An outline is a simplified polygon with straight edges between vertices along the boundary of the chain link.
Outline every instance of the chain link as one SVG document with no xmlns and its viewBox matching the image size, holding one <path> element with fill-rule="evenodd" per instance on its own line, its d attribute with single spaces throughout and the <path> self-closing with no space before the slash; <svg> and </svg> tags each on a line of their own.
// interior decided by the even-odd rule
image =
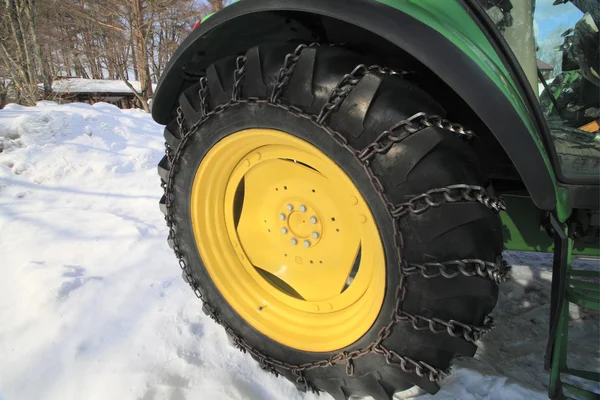
<svg viewBox="0 0 600 400">
<path fill-rule="evenodd" d="M 468 139 L 475 138 L 476 136 L 474 132 L 465 128 L 459 124 L 451 122 L 439 116 L 430 116 L 422 122 L 427 126 L 436 126 L 442 129 L 450 131 L 460 136 L 464 137 Z"/>
<path fill-rule="evenodd" d="M 242 83 L 245 75 L 245 71 L 246 57 L 244 56 L 239 56 L 236 60 L 236 69 L 234 72 L 234 81 L 232 93 L 232 101 L 238 101 L 241 97 L 241 93 Z"/>
<path fill-rule="evenodd" d="M 446 376 L 446 372 L 440 370 L 422 361 L 416 361 L 409 357 L 400 355 L 396 352 L 382 345 L 374 348 L 374 353 L 383 355 L 388 364 L 392 364 L 399 365 L 402 370 L 407 373 L 414 373 L 421 377 L 427 377 L 432 382 L 439 382 Z"/>
<path fill-rule="evenodd" d="M 173 157 L 171 148 L 165 140 L 164 146 L 165 148 L 165 154 L 169 162 L 169 164 L 171 164 Z M 161 183 L 161 187 L 163 185 L 162 181 Z M 164 190 L 164 187 L 163 188 Z"/>
<path fill-rule="evenodd" d="M 400 217 L 409 213 L 420 214 L 433 207 L 438 207 L 446 203 L 453 203 L 463 201 L 474 202 L 478 202 L 495 212 L 506 211 L 506 205 L 502 199 L 490 196 L 485 188 L 477 185 L 460 184 L 456 184 L 445 187 L 432 189 L 422 194 L 415 196 L 408 201 L 397 205 L 392 211 L 392 215 L 396 217 Z"/>
<path fill-rule="evenodd" d="M 399 226 L 399 219 L 409 212 L 418 213 L 447 202 L 462 201 L 477 201 L 496 211 L 504 209 L 502 202 L 489 196 L 482 187 L 470 185 L 456 185 L 429 191 L 395 207 L 388 198 L 381 183 L 369 166 L 367 153 L 353 149 L 343 135 L 323 123 L 349 93 L 361 77 L 370 72 L 382 73 L 403 77 L 407 72 L 396 72 L 388 68 L 359 65 L 338 84 L 318 116 L 305 114 L 301 109 L 283 104 L 278 101 L 283 89 L 290 79 L 301 52 L 305 48 L 319 44 L 299 45 L 294 52 L 287 55 L 269 100 L 254 98 L 241 99 L 241 87 L 245 72 L 245 56 L 237 57 L 232 97 L 227 103 L 220 105 L 209 111 L 208 101 L 209 93 L 206 77 L 200 78 L 201 118 L 187 130 L 182 110 L 178 107 L 177 120 L 182 138 L 175 152 L 166 143 L 166 150 L 170 163 L 168 181 L 160 183 L 165 192 L 167 214 L 165 218 L 169 227 L 169 238 L 185 278 L 198 299 L 202 300 L 204 312 L 218 324 L 223 326 L 232 344 L 257 360 L 263 369 L 278 374 L 278 369 L 290 371 L 296 378 L 296 384 L 306 390 L 319 391 L 306 380 L 305 372 L 313 369 L 330 367 L 334 365 L 344 365 L 348 376 L 354 375 L 354 360 L 371 353 L 383 355 L 388 363 L 397 365 L 405 372 L 424 377 L 433 382 L 438 382 L 446 375 L 445 371 L 409 357 L 400 355 L 384 346 L 383 342 L 390 336 L 393 326 L 400 321 L 410 321 L 416 330 L 423 330 L 423 324 L 436 333 L 444 330 L 452 336 L 462 335 L 467 341 L 476 341 L 489 327 L 476 327 L 458 322 L 411 315 L 402 310 L 402 303 L 406 295 L 406 280 L 408 275 L 420 273 L 427 277 L 435 277 L 429 272 L 434 266 L 439 269 L 438 273 L 446 277 L 460 273 L 470 276 L 471 272 L 481 275 L 493 270 L 489 263 L 479 260 L 461 260 L 462 264 L 457 264 L 458 271 L 451 271 L 454 262 L 417 264 L 406 264 L 403 255 L 404 242 Z M 351 153 L 362 165 L 379 197 L 387 206 L 393 225 L 400 281 L 395 291 L 396 304 L 390 316 L 388 324 L 379 331 L 375 340 L 366 347 L 349 352 L 341 352 L 329 358 L 303 364 L 291 364 L 267 356 L 250 345 L 232 330 L 205 299 L 179 245 L 172 216 L 174 195 L 173 190 L 174 177 L 180 165 L 179 160 L 189 138 L 196 133 L 204 122 L 228 109 L 246 103 L 263 103 L 273 107 L 280 108 L 298 117 L 305 118 L 328 132 L 337 143 Z M 400 127 L 406 132 L 423 129 L 429 124 L 439 126 L 460 135 L 472 134 L 459 125 L 420 113 L 394 126 L 390 131 L 395 135 Z M 470 264 L 483 263 L 481 267 L 470 269 Z M 373 150 L 377 154 L 377 148 L 372 146 Z"/>
<path fill-rule="evenodd" d="M 277 79 L 270 97 L 270 101 L 273 103 L 277 102 L 284 88 L 287 84 L 291 78 L 296 65 L 300 57 L 301 52 L 306 48 L 320 46 L 316 43 L 312 43 L 311 45 L 302 44 L 296 47 L 295 51 L 286 55 L 284 60 L 284 64 L 282 68 L 278 71 Z"/>
<path fill-rule="evenodd" d="M 407 275 L 421 274 L 425 278 L 429 279 L 441 276 L 445 278 L 451 279 L 461 275 L 471 277 L 476 275 L 491 279 L 497 283 L 502 283 L 506 281 L 509 272 L 511 268 L 501 257 L 498 257 L 496 262 L 492 262 L 475 259 L 466 259 L 441 262 L 431 262 L 419 264 L 415 263 L 409 263 L 403 267 L 403 272 Z"/>
<path fill-rule="evenodd" d="M 352 72 L 343 76 L 341 80 L 332 91 L 328 99 L 327 103 L 323 105 L 316 120 L 318 124 L 323 124 L 332 112 L 336 111 L 342 103 L 362 78 L 369 73 L 373 73 L 386 74 L 394 76 L 403 77 L 411 72 L 403 71 L 398 72 L 386 67 L 382 67 L 378 65 L 367 66 L 361 63 L 360 65 L 356 66 Z"/>
<path fill-rule="evenodd" d="M 474 343 L 479 340 L 493 328 L 493 319 L 487 315 L 484 321 L 483 326 L 479 327 L 466 324 L 458 321 L 452 320 L 446 321 L 435 317 L 430 318 L 420 315 L 413 315 L 405 311 L 401 310 L 396 318 L 396 322 L 402 322 L 409 321 L 412 325 L 413 329 L 420 331 L 429 329 L 432 332 L 436 334 L 445 332 L 453 337 L 463 337 L 466 341 Z"/>
<path fill-rule="evenodd" d="M 181 133 L 182 134 L 183 134 L 183 130 L 182 129 L 184 126 L 185 121 L 183 113 L 180 107 L 178 107 L 176 120 Z M 165 147 L 165 154 L 170 165 L 171 163 L 172 165 L 173 157 L 173 153 L 171 148 L 169 144 L 165 141 L 164 145 Z M 161 182 L 161 187 L 165 188 L 163 182 Z"/>
<path fill-rule="evenodd" d="M 209 106 L 208 98 L 209 96 L 208 82 L 206 77 L 201 77 L 199 81 L 200 87 L 199 93 L 200 103 L 200 111 L 202 116 L 206 116 L 208 114 Z M 184 131 L 181 131 L 182 136 Z M 180 123 L 180 130 L 182 126 Z M 178 113 L 180 110 L 178 107 Z"/>
<path fill-rule="evenodd" d="M 430 116 L 422 112 L 419 112 L 408 118 L 401 121 L 382 133 L 371 143 L 364 148 L 359 154 L 361 161 L 368 163 L 374 157 L 379 154 L 384 154 L 388 152 L 394 144 L 401 142 L 411 135 L 427 127 L 436 126 L 442 129 L 450 131 L 466 139 L 471 139 L 477 137 L 474 133 L 458 124 L 450 122 L 438 116 Z"/>
</svg>

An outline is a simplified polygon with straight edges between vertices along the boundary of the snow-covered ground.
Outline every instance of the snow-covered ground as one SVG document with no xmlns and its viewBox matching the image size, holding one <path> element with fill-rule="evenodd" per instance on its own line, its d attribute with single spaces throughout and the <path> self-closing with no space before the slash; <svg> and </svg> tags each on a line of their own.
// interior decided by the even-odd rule
<svg viewBox="0 0 600 400">
<path fill-rule="evenodd" d="M 11 104 L 0 112 L 0 223 L 0 400 L 67 400 L 98 399 L 173 400 L 190 399 L 313 400 L 319 396 L 298 393 L 290 383 L 261 371 L 249 357 L 229 346 L 225 333 L 201 312 L 198 302 L 182 280 L 173 255 L 166 243 L 167 231 L 157 205 L 161 192 L 155 166 L 163 154 L 162 128 L 154 123 L 148 114 L 135 110 L 120 110 L 106 103 L 60 105 L 44 101 L 31 109 Z M 503 285 L 496 316 L 497 328 L 485 338 L 475 359 L 457 361 L 455 372 L 435 399 L 544 399 L 547 376 L 542 367 L 547 332 L 551 257 L 544 255 L 512 252 L 506 257 L 515 264 L 512 280 Z M 598 317 L 572 308 L 572 334 L 575 365 L 588 356 L 587 367 L 598 367 Z"/>
</svg>

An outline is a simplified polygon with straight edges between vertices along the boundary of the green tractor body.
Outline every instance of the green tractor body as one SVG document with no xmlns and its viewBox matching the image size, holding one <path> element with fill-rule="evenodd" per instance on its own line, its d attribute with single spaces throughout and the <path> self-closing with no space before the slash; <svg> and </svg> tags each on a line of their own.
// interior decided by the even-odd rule
<svg viewBox="0 0 600 400">
<path fill-rule="evenodd" d="M 579 293 L 569 266 L 573 255 L 600 256 L 599 233 L 600 217 L 600 144 L 598 128 L 598 0 L 575 0 L 565 7 L 579 7 L 584 17 L 565 35 L 563 72 L 554 83 L 546 83 L 537 68 L 533 18 L 536 0 L 240 0 L 205 18 L 176 51 L 159 83 L 153 103 L 153 119 L 164 125 L 181 116 L 180 95 L 206 75 L 207 68 L 219 60 L 242 54 L 248 49 L 267 43 L 323 43 L 342 44 L 359 53 L 368 54 L 390 69 L 408 68 L 416 72 L 415 82 L 441 104 L 452 117 L 478 134 L 478 142 L 474 148 L 497 194 L 505 198 L 506 210 L 502 215 L 504 248 L 508 250 L 554 252 L 552 322 L 547 365 L 552 371 L 550 395 L 557 398 L 562 391 L 558 373 L 565 370 L 565 306 L 575 290 L 590 305 L 597 307 L 598 290 Z M 557 8 L 570 1 L 557 0 Z M 538 84 L 543 84 L 543 93 L 539 93 Z"/>
</svg>

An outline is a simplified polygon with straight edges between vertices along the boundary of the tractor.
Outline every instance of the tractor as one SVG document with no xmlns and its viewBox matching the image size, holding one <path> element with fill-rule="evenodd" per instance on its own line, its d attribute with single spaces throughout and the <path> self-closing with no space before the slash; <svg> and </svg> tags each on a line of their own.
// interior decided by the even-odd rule
<svg viewBox="0 0 600 400">
<path fill-rule="evenodd" d="M 203 18 L 175 52 L 161 78 L 153 100 L 152 117 L 164 126 L 165 154 L 157 167 L 164 193 L 159 203 L 169 229 L 168 242 L 202 310 L 225 330 L 232 345 L 249 354 L 265 371 L 288 378 L 300 391 L 327 392 L 336 400 L 370 396 L 379 400 L 414 387 L 436 394 L 455 356 L 473 357 L 480 338 L 490 330 L 499 289 L 510 271 L 502 256 L 504 250 L 553 252 L 551 312 L 545 368 L 550 371 L 549 396 L 556 400 L 568 395 L 597 398 L 563 379 L 565 373 L 597 381 L 598 373 L 570 368 L 566 365 L 569 302 L 598 310 L 599 272 L 573 268 L 572 258 L 599 256 L 600 176 L 598 34 L 599 0 L 556 0 L 554 7 L 578 7 L 583 17 L 562 36 L 562 75 L 547 83 L 537 64 L 533 0 L 239 0 Z"/>
</svg>

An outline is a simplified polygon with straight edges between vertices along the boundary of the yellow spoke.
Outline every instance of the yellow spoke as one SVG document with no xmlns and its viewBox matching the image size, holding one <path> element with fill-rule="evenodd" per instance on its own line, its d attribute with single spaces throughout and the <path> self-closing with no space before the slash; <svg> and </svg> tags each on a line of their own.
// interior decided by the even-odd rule
<svg viewBox="0 0 600 400">
<path fill-rule="evenodd" d="M 357 254 L 360 241 L 359 232 L 350 228 L 336 209 L 335 199 L 331 198 L 329 188 L 336 186 L 317 171 L 301 164 L 285 160 L 274 159 L 262 163 L 251 169 L 245 176 L 244 201 L 237 231 L 245 252 L 251 263 L 280 278 L 307 300 L 318 301 L 329 299 L 339 294 L 344 286 Z"/>
</svg>

